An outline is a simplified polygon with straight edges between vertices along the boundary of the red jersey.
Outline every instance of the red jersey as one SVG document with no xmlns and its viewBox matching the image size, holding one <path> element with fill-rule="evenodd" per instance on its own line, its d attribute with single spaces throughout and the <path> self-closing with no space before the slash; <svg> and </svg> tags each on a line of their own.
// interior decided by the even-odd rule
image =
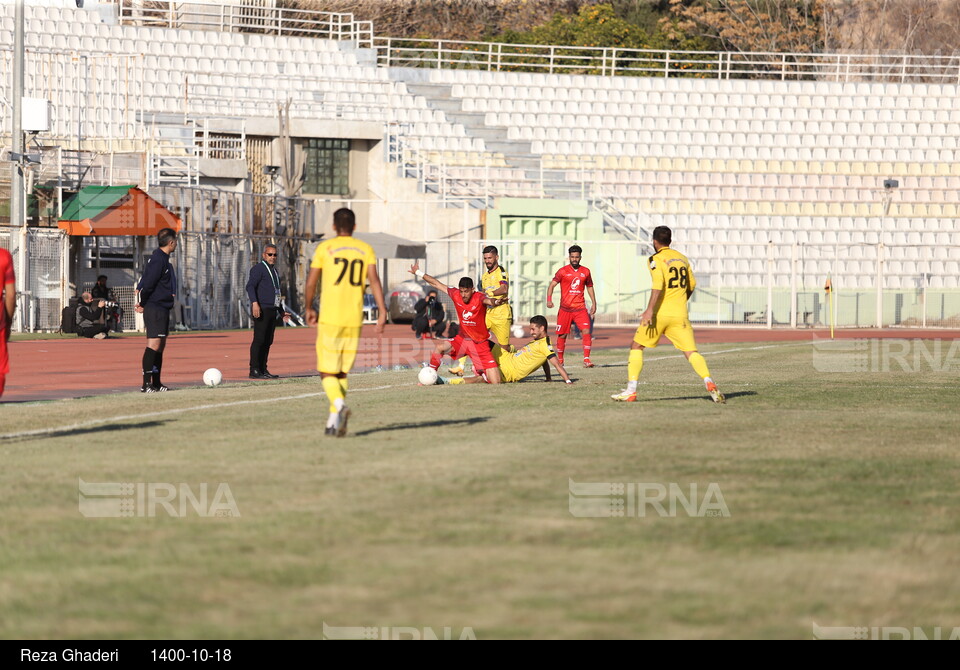
<svg viewBox="0 0 960 670">
<path fill-rule="evenodd" d="M 9 367 L 7 349 L 7 330 L 12 325 L 7 323 L 5 306 L 4 302 L 0 302 L 0 378 L 9 372 Z M 8 291 L 12 290 L 15 279 L 12 256 L 6 249 L 0 249 L 0 288 L 4 289 Z M 2 395 L 2 384 L 0 384 L 0 395 Z"/>
<path fill-rule="evenodd" d="M 454 304 L 458 315 L 461 333 L 475 342 L 480 342 L 488 340 L 490 336 L 485 322 L 487 306 L 483 302 L 485 295 L 481 292 L 475 291 L 469 302 L 464 304 L 458 288 L 448 287 L 447 291 Z"/>
<path fill-rule="evenodd" d="M 561 292 L 560 305 L 561 310 L 577 311 L 586 308 L 585 301 L 585 289 L 593 286 L 592 277 L 589 269 L 581 265 L 575 269 L 568 264 L 557 271 L 552 281 L 559 283 Z"/>
</svg>

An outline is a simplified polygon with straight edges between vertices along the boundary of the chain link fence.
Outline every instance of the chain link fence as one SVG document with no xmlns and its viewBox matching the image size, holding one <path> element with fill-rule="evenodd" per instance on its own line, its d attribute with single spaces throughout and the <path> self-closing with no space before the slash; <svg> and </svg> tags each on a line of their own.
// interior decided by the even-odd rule
<svg viewBox="0 0 960 670">
<path fill-rule="evenodd" d="M 772 244 L 760 245 L 711 244 L 709 250 L 695 245 L 674 247 L 689 256 L 698 284 L 689 304 L 691 321 L 705 325 L 810 328 L 834 326 L 850 328 L 885 327 L 960 327 L 960 274 L 955 259 L 960 259 L 960 247 L 943 246 L 935 248 L 870 245 Z M 649 300 L 651 287 L 648 266 L 650 247 L 627 241 L 483 240 L 468 242 L 443 240 L 428 242 L 424 270 L 452 286 L 464 275 L 478 280 L 483 271 L 482 250 L 487 245 L 497 246 L 501 262 L 511 278 L 510 297 L 515 320 L 525 321 L 537 313 L 555 319 L 556 309 L 546 309 L 546 291 L 556 271 L 568 263 L 567 248 L 576 243 L 583 249 L 582 265 L 591 270 L 598 305 L 595 320 L 596 326 L 634 326 Z M 559 302 L 559 286 L 554 291 L 554 305 Z M 824 290 L 829 277 L 833 295 Z"/>
<path fill-rule="evenodd" d="M 960 247 L 800 244 L 735 245 L 675 245 L 690 258 L 698 284 L 689 306 L 692 322 L 705 325 L 804 328 L 864 328 L 881 326 L 960 328 Z M 516 321 L 524 322 L 537 313 L 554 319 L 557 311 L 545 308 L 546 291 L 557 269 L 567 264 L 567 248 L 577 242 L 583 249 L 582 264 L 591 270 L 598 305 L 595 325 L 633 327 L 650 298 L 649 246 L 626 241 L 496 240 L 428 240 L 422 269 L 453 287 L 463 275 L 477 280 L 484 271 L 482 248 L 494 244 L 511 279 L 510 299 Z M 183 231 L 173 260 L 178 273 L 178 302 L 175 309 L 176 327 L 183 329 L 226 329 L 250 326 L 249 305 L 245 287 L 250 268 L 260 260 L 263 245 L 276 242 L 279 252 L 277 268 L 285 301 L 297 316 L 303 312 L 303 285 L 317 241 L 313 239 Z M 68 280 L 71 263 L 69 237 L 57 230 L 0 228 L 0 247 L 15 250 L 14 262 L 18 277 L 18 312 L 14 325 L 15 331 L 56 331 L 60 326 L 61 310 L 76 292 Z M 409 260 L 381 259 L 380 266 L 388 307 L 392 291 L 412 279 Z M 113 286 L 125 311 L 124 329 L 133 329 L 133 278 L 132 285 Z M 451 302 L 443 295 L 448 317 L 456 317 Z M 149 256 L 153 241 L 148 239 L 142 253 Z M 823 290 L 829 277 L 833 293 Z M 554 292 L 554 303 L 559 303 L 559 287 Z"/>
<path fill-rule="evenodd" d="M 69 247 L 68 237 L 61 231 L 46 229 L 27 229 L 0 227 L 0 247 L 11 251 L 16 275 L 17 299 L 17 311 L 14 318 L 13 328 L 16 332 L 51 331 L 59 329 L 62 309 L 69 293 L 67 260 Z"/>
</svg>

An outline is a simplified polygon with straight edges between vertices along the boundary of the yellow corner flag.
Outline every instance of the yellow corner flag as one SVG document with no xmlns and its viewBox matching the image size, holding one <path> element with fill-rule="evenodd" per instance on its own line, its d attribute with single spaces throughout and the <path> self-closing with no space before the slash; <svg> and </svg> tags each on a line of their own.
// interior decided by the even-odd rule
<svg viewBox="0 0 960 670">
<path fill-rule="evenodd" d="M 830 275 L 828 274 L 824 288 L 825 291 L 828 297 L 828 307 L 830 323 L 830 327 L 831 339 L 834 339 L 834 321 L 833 298 L 832 284 Z"/>
</svg>

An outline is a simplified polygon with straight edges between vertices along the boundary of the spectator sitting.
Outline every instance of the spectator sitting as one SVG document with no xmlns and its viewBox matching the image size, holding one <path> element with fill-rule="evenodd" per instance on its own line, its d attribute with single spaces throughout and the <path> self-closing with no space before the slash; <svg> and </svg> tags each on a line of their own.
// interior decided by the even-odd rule
<svg viewBox="0 0 960 670">
<path fill-rule="evenodd" d="M 81 295 L 76 314 L 78 334 L 87 338 L 102 339 L 106 338 L 109 327 L 100 321 L 104 315 L 105 301 L 101 300 L 95 302 L 91 292 L 87 291 Z"/>
<path fill-rule="evenodd" d="M 416 315 L 413 320 L 412 326 L 417 338 L 440 338 L 446 328 L 444 308 L 437 296 L 437 291 L 430 289 L 425 299 L 419 299 L 415 306 Z"/>
<path fill-rule="evenodd" d="M 107 286 L 107 275 L 100 275 L 92 289 L 91 294 L 93 298 L 113 303 L 115 305 L 105 307 L 105 322 L 109 329 L 119 332 L 122 330 L 123 310 L 118 304 L 114 291 Z"/>
</svg>

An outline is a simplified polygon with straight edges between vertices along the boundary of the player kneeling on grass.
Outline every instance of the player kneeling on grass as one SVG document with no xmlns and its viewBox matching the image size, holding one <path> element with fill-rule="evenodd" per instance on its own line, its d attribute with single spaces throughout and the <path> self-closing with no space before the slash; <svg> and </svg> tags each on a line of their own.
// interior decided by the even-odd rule
<svg viewBox="0 0 960 670">
<path fill-rule="evenodd" d="M 698 353 L 692 328 L 688 314 L 688 301 L 696 286 L 696 281 L 688 259 L 682 254 L 670 248 L 673 236 L 669 227 L 659 226 L 653 230 L 654 255 L 649 258 L 649 268 L 652 280 L 652 289 L 648 306 L 642 314 L 631 348 L 628 361 L 628 384 L 626 389 L 611 396 L 614 400 L 624 402 L 636 402 L 637 383 L 643 366 L 643 349 L 656 347 L 663 334 L 683 353 L 695 371 L 702 379 L 714 402 L 724 403 L 725 399 L 711 378 L 705 359 Z"/>
<path fill-rule="evenodd" d="M 474 283 L 471 277 L 462 277 L 457 288 L 446 286 L 441 282 L 420 270 L 418 262 L 412 265 L 409 272 L 439 291 L 445 291 L 453 302 L 458 315 L 460 329 L 456 337 L 451 340 L 437 340 L 435 353 L 431 356 L 430 367 L 438 369 L 444 355 L 449 355 L 455 359 L 470 355 L 475 371 L 488 371 L 488 380 L 492 383 L 500 383 L 500 377 L 496 362 L 491 353 L 488 341 L 490 336 L 485 320 L 487 306 L 494 306 L 502 304 L 503 298 L 488 298 L 482 293 L 474 290 Z M 442 379 L 438 378 L 439 383 L 443 383 Z"/>
<path fill-rule="evenodd" d="M 496 344 L 492 345 L 492 352 L 498 364 L 500 374 L 504 382 L 517 382 L 525 378 L 537 370 L 542 368 L 545 374 L 545 381 L 551 381 L 551 375 L 548 363 L 553 365 L 566 384 L 573 383 L 558 358 L 549 338 L 546 334 L 548 326 L 546 318 L 540 314 L 530 319 L 530 329 L 534 340 L 513 353 Z M 467 383 L 477 383 L 486 380 L 483 375 L 462 379 L 454 379 L 448 382 L 452 384 Z"/>
</svg>

